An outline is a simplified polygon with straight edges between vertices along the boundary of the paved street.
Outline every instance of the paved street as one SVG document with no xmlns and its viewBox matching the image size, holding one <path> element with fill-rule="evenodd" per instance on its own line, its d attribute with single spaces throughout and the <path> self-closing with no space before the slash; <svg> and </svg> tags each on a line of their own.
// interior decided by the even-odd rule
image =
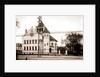
<svg viewBox="0 0 100 77">
<path fill-rule="evenodd" d="M 83 57 L 81 56 L 53 56 L 43 55 L 40 57 L 37 56 L 39 55 L 18 55 L 17 58 L 17 60 L 25 60 L 27 56 L 27 60 L 83 60 Z"/>
</svg>

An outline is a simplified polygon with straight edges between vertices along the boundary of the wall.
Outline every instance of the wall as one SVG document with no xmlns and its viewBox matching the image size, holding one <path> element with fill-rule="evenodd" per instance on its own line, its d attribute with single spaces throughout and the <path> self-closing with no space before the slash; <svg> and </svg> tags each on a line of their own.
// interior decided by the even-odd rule
<svg viewBox="0 0 100 77">
<path fill-rule="evenodd" d="M 53 42 L 52 52 L 57 52 L 57 42 L 55 41 L 50 41 L 50 45 L 51 47 Z M 56 42 L 56 47 L 55 45 Z"/>
</svg>

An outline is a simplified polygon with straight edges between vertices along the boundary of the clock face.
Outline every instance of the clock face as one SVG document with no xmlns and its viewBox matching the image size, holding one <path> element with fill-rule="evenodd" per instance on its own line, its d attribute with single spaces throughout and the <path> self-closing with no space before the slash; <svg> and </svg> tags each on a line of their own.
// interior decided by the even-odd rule
<svg viewBox="0 0 100 77">
<path fill-rule="evenodd" d="M 30 32 L 30 36 L 33 36 L 35 34 L 31 33 Z"/>
</svg>

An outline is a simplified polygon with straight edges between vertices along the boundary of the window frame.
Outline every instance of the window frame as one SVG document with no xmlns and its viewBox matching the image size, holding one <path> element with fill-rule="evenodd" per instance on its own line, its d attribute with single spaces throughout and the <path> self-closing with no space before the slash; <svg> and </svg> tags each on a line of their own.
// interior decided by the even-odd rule
<svg viewBox="0 0 100 77">
<path fill-rule="evenodd" d="M 26 46 L 24 46 L 24 50 L 26 50 Z"/>
<path fill-rule="evenodd" d="M 31 46 L 29 46 L 29 50 L 31 50 Z"/>
<path fill-rule="evenodd" d="M 37 39 L 35 39 L 35 44 L 37 44 Z"/>
<path fill-rule="evenodd" d="M 32 44 L 34 44 L 34 38 L 32 41 Z"/>
<path fill-rule="evenodd" d="M 24 40 L 24 44 L 26 44 L 26 40 Z"/>
<path fill-rule="evenodd" d="M 53 46 L 53 43 L 51 43 L 51 46 Z"/>
<path fill-rule="evenodd" d="M 35 50 L 37 50 L 37 46 L 35 46 Z"/>
<path fill-rule="evenodd" d="M 30 39 L 30 43 L 31 45 L 31 41 Z"/>
<path fill-rule="evenodd" d="M 27 45 L 27 47 L 27 52 L 29 49 Z"/>
<path fill-rule="evenodd" d="M 32 46 L 32 50 L 34 50 L 34 46 Z"/>
<path fill-rule="evenodd" d="M 27 39 L 27 43 L 28 45 L 28 41 Z"/>
</svg>

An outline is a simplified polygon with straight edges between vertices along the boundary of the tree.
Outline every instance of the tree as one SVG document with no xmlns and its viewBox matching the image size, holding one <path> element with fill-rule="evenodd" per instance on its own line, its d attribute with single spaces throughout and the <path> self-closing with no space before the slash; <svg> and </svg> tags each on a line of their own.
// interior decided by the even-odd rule
<svg viewBox="0 0 100 77">
<path fill-rule="evenodd" d="M 83 46 L 80 41 L 82 40 L 83 36 L 82 34 L 70 33 L 71 34 L 67 34 L 66 41 L 67 41 L 66 46 L 68 53 L 68 55 L 82 55 L 83 51 Z"/>
<path fill-rule="evenodd" d="M 20 28 L 20 25 L 19 27 L 20 23 L 16 18 L 16 27 Z"/>
</svg>

